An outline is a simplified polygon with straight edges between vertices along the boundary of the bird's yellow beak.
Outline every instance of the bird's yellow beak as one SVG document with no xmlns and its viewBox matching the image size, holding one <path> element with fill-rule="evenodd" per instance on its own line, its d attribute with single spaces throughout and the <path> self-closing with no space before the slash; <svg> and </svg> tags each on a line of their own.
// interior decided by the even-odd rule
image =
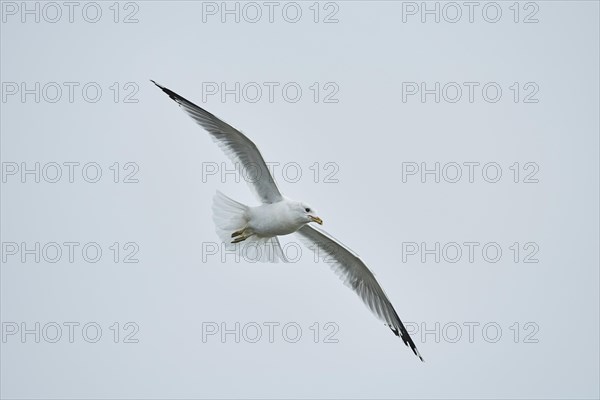
<svg viewBox="0 0 600 400">
<path fill-rule="evenodd" d="M 312 221 L 317 223 L 321 225 L 323 225 L 323 222 L 321 218 L 314 216 L 311 215 L 310 217 Z"/>
</svg>

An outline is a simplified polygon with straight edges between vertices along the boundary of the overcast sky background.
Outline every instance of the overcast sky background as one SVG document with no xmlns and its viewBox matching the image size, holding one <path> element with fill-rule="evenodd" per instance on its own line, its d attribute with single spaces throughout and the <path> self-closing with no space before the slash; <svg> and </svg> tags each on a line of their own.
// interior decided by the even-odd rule
<svg viewBox="0 0 600 400">
<path fill-rule="evenodd" d="M 259 1 L 262 17 L 254 23 L 256 7 L 238 3 L 239 16 L 221 13 L 222 3 L 145 1 L 127 3 L 100 2 L 97 23 L 94 4 L 80 2 L 70 23 L 68 7 L 48 8 L 38 3 L 39 15 L 22 13 L 22 2 L 2 2 L 1 49 L 2 266 L 1 271 L 1 393 L 4 398 L 213 398 L 225 397 L 414 398 L 597 398 L 599 394 L 598 124 L 599 8 L 597 1 L 519 3 L 517 17 L 513 2 L 497 2 L 502 13 L 495 24 L 495 6 L 479 2 L 469 23 L 469 9 L 462 5 L 460 21 L 452 23 L 456 10 L 439 5 L 440 23 L 418 9 L 421 3 L 383 2 L 296 3 L 302 13 L 294 24 L 295 4 L 279 2 L 269 23 L 269 8 Z M 379 280 L 427 362 L 420 362 L 307 248 L 291 264 L 258 264 L 220 252 L 211 217 L 211 199 L 217 189 L 243 203 L 257 205 L 243 179 L 223 172 L 234 168 L 215 143 L 148 79 L 159 82 L 204 107 L 247 134 L 275 166 L 275 177 L 283 194 L 315 206 L 325 223 L 323 228 L 360 254 Z M 430 90 L 440 81 L 440 100 L 406 93 L 424 82 Z M 431 169 L 440 164 L 440 183 L 431 175 L 401 175 L 420 163 Z M 95 242 L 103 254 L 97 262 L 85 261 L 81 248 Z M 440 242 L 440 262 L 420 250 L 434 248 Z M 241 90 L 221 98 L 221 83 L 234 90 L 237 81 Z M 298 247 L 291 236 L 283 240 L 292 255 Z M 40 182 L 21 168 L 33 169 L 39 163 Z M 470 183 L 466 163 L 479 163 Z M 33 332 L 22 337 L 22 327 L 34 331 L 39 322 L 39 344 Z M 71 263 L 65 242 L 77 242 Z M 477 242 L 471 263 L 465 242 Z M 220 337 L 222 325 L 240 333 Z M 97 326 L 103 330 L 96 343 L 89 343 Z M 472 103 L 465 82 L 475 82 Z M 457 166 L 461 166 L 462 177 L 452 184 Z M 463 254 L 453 263 L 456 246 L 458 242 Z M 275 323 L 273 341 L 269 342 L 269 323 Z M 69 322 L 74 324 L 73 344 L 69 340 Z M 481 88 L 492 82 L 486 101 Z M 75 163 L 72 183 L 67 163 Z M 503 254 L 492 263 L 496 246 Z M 492 103 L 496 86 L 503 93 Z M 456 85 L 463 95 L 454 103 Z M 93 243 L 86 256 L 95 257 Z"/>
</svg>

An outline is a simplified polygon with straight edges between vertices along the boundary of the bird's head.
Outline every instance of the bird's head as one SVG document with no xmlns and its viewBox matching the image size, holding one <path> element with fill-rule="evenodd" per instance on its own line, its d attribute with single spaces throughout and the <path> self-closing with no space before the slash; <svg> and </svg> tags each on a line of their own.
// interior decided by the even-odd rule
<svg viewBox="0 0 600 400">
<path fill-rule="evenodd" d="M 323 221 L 318 217 L 315 209 L 308 205 L 301 202 L 295 203 L 294 210 L 295 212 L 303 223 L 315 222 L 321 225 L 323 224 Z"/>
</svg>

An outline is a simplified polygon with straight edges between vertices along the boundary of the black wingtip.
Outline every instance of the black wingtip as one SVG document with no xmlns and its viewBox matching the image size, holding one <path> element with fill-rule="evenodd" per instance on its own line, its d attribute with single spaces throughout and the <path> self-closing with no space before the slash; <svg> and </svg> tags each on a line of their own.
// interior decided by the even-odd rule
<svg viewBox="0 0 600 400">
<path fill-rule="evenodd" d="M 151 79 L 149 80 L 153 83 L 165 93 L 173 100 L 180 104 L 180 106 L 182 102 L 188 103 L 196 107 L 199 107 L 194 104 L 171 90 L 155 82 L 155 81 Z"/>
<path fill-rule="evenodd" d="M 176 93 L 154 81 L 154 80 L 150 79 L 150 81 L 154 84 L 166 94 L 173 100 L 181 106 L 182 102 L 186 102 L 193 106 L 197 107 L 192 103 L 187 100 Z"/>
<path fill-rule="evenodd" d="M 163 86 L 154 81 L 154 80 L 151 79 L 149 80 L 159 88 L 164 91 L 166 88 Z"/>
<path fill-rule="evenodd" d="M 425 362 L 423 358 L 419 352 L 407 331 L 402 326 L 401 330 L 397 329 L 397 328 L 390 325 L 388 325 L 389 327 L 395 335 L 401 338 L 406 346 L 410 348 L 417 357 L 423 362 Z"/>
<path fill-rule="evenodd" d="M 421 362 L 425 362 L 423 357 L 421 355 L 416 346 L 412 340 L 413 339 L 409 339 L 409 343 L 408 344 L 405 340 L 405 344 L 410 347 L 413 352 L 421 361 Z"/>
<path fill-rule="evenodd" d="M 407 339 L 403 338 L 405 337 L 402 338 L 406 346 L 410 347 L 413 352 L 421 361 L 421 362 L 425 362 L 423 358 L 418 350 L 416 346 L 410 337 L 406 331 Z"/>
<path fill-rule="evenodd" d="M 421 361 L 422 362 L 424 363 L 425 361 L 423 357 L 417 352 L 415 354 L 418 356 Z"/>
</svg>

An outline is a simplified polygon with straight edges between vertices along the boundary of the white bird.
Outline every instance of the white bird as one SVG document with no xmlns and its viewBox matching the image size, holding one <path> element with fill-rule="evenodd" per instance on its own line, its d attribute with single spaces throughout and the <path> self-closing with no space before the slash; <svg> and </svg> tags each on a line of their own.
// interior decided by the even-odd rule
<svg viewBox="0 0 600 400">
<path fill-rule="evenodd" d="M 322 221 L 312 207 L 301 202 L 291 200 L 282 196 L 260 152 L 254 143 L 241 132 L 213 115 L 167 88 L 160 85 L 151 81 L 170 97 L 197 123 L 210 133 L 211 137 L 235 164 L 254 171 L 259 179 L 253 179 L 249 184 L 262 204 L 256 207 L 249 207 L 234 200 L 217 191 L 213 204 L 213 217 L 219 237 L 225 242 L 238 243 L 249 241 L 268 246 L 275 251 L 268 256 L 268 261 L 286 260 L 281 249 L 277 236 L 290 234 L 295 232 L 306 245 L 325 258 L 345 284 L 355 292 L 376 316 L 383 320 L 396 336 L 400 336 L 405 344 L 423 361 L 423 359 L 388 298 L 371 271 L 355 253 L 327 233 L 308 224 L 314 222 L 322 225 Z"/>
</svg>

